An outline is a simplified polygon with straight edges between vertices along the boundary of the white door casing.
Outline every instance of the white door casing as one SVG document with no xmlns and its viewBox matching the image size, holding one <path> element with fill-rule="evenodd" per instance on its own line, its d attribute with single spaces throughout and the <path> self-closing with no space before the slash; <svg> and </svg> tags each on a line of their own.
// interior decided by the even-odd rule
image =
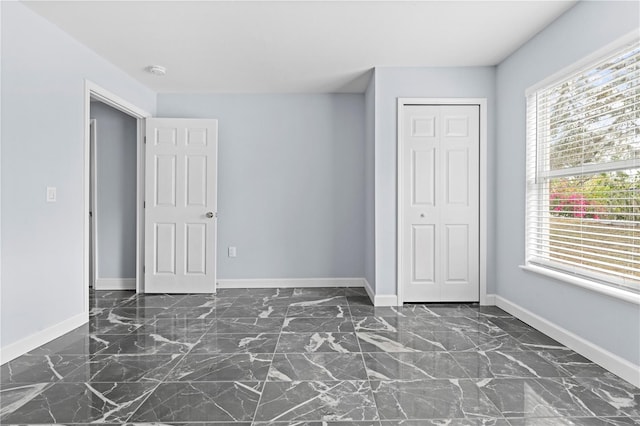
<svg viewBox="0 0 640 426">
<path fill-rule="evenodd" d="M 214 293 L 216 278 L 217 171 L 217 120 L 197 119 L 149 118 L 146 122 L 145 200 L 145 293 Z"/>
<path fill-rule="evenodd" d="M 404 105 L 402 112 L 402 128 L 399 151 L 400 159 L 402 213 L 400 260 L 403 302 L 446 302 L 478 301 L 480 272 L 479 251 L 479 214 L 480 210 L 479 183 L 480 144 L 479 121 L 480 111 L 478 105 Z"/>
</svg>

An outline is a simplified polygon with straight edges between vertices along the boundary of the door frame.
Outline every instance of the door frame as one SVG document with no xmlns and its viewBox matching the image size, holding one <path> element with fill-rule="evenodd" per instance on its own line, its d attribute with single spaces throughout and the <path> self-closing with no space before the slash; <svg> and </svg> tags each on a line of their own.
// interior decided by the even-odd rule
<svg viewBox="0 0 640 426">
<path fill-rule="evenodd" d="M 480 110 L 479 133 L 480 152 L 479 179 L 479 212 L 480 216 L 479 231 L 479 302 L 482 306 L 487 304 L 487 200 L 487 98 L 397 98 L 397 139 L 396 143 L 397 155 L 397 185 L 396 189 L 397 197 L 396 213 L 397 217 L 397 238 L 396 242 L 397 262 L 397 289 L 398 306 L 402 305 L 404 301 L 403 279 L 404 279 L 403 267 L 406 254 L 402 250 L 404 239 L 404 204 L 403 188 L 405 183 L 403 177 L 402 169 L 404 165 L 404 157 L 402 147 L 404 107 L 408 105 L 478 105 Z"/>
<path fill-rule="evenodd" d="M 152 117 L 150 113 L 129 102 L 89 80 L 84 80 L 84 165 L 83 188 L 84 231 L 83 246 L 83 266 L 85 310 L 89 313 L 89 299 L 88 295 L 89 283 L 89 245 L 90 171 L 90 104 L 92 99 L 99 101 L 136 119 L 137 123 L 137 169 L 136 238 L 136 292 L 144 292 L 144 157 L 145 118 Z"/>
<path fill-rule="evenodd" d="M 98 255 L 97 226 L 97 220 L 98 218 L 96 209 L 97 205 L 97 155 L 96 151 L 97 143 L 97 119 L 90 119 L 90 167 L 89 174 L 90 189 L 89 208 L 91 213 L 89 218 L 90 224 L 89 232 L 90 236 L 90 254 L 89 258 L 90 264 L 90 269 L 89 282 L 95 291 L 96 286 L 96 282 L 98 275 L 98 264 L 97 259 Z M 91 227 L 91 221 L 93 221 L 93 227 Z"/>
</svg>

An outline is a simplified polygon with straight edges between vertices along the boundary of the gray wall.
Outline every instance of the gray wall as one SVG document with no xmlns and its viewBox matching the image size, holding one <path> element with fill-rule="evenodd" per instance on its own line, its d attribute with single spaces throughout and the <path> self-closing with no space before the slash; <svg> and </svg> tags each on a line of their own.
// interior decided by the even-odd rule
<svg viewBox="0 0 640 426">
<path fill-rule="evenodd" d="M 638 31 L 640 23 L 639 2 L 580 2 L 507 59 L 497 68 L 497 98 L 498 114 L 497 137 L 497 178 L 495 215 L 499 226 L 495 229 L 497 241 L 496 293 L 542 317 L 636 364 L 640 364 L 640 310 L 638 306 L 568 284 L 523 271 L 517 267 L 525 261 L 525 89 L 598 49 L 634 29 Z"/>
<path fill-rule="evenodd" d="M 375 103 L 376 99 L 375 94 L 375 71 L 374 69 L 365 93 L 365 145 L 364 149 L 365 169 L 365 179 L 364 234 L 364 257 L 365 277 L 374 291 L 376 286 L 375 277 L 375 124 Z"/>
<path fill-rule="evenodd" d="M 494 128 L 495 116 L 495 67 L 470 67 L 466 68 L 376 68 L 375 77 L 375 114 L 376 118 L 375 135 L 375 234 L 376 294 L 387 295 L 396 295 L 396 243 L 397 159 L 396 154 L 397 124 L 397 97 L 464 98 L 487 98 L 488 106 L 488 199 L 489 212 L 488 235 L 492 236 L 495 228 L 492 218 L 496 216 L 493 206 L 495 178 L 493 173 L 495 153 Z M 488 282 L 489 292 L 493 292 L 494 270 L 495 248 L 491 236 L 487 255 L 489 260 L 488 269 Z"/>
<path fill-rule="evenodd" d="M 83 314 L 85 309 L 87 285 L 83 271 L 83 233 L 84 109 L 84 79 L 88 79 L 152 113 L 155 108 L 155 94 L 41 17 L 19 2 L 0 2 L 2 40 L 2 127 L 1 192 L 2 196 L 1 229 L 2 237 L 0 331 L 2 348 L 39 331 Z M 58 202 L 45 203 L 46 186 L 57 186 Z"/>
<path fill-rule="evenodd" d="M 219 122 L 218 279 L 364 277 L 364 271 L 364 99 L 364 95 L 216 95 L 158 94 L 158 116 L 165 117 L 217 118 Z M 227 246 L 237 246 L 237 258 L 227 258 Z"/>
<path fill-rule="evenodd" d="M 98 278 L 136 278 L 136 215 L 137 171 L 137 120 L 134 118 L 100 102 L 91 102 L 90 116 L 96 119 L 96 162 L 97 206 L 96 210 L 98 253 Z"/>
</svg>

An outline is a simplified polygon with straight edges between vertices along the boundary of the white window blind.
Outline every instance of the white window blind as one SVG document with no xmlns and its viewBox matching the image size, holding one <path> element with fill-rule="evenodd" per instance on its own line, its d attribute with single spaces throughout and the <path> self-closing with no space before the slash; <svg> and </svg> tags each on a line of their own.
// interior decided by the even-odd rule
<svg viewBox="0 0 640 426">
<path fill-rule="evenodd" d="M 548 268 L 640 292 L 640 43 L 636 40 L 581 69 L 527 94 L 527 188 L 526 247 L 527 263 Z"/>
</svg>

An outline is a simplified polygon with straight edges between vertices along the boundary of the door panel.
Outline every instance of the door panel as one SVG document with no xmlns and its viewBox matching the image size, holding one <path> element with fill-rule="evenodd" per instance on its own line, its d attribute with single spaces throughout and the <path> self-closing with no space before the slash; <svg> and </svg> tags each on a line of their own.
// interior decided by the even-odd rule
<svg viewBox="0 0 640 426">
<path fill-rule="evenodd" d="M 413 239 L 412 256 L 414 256 L 413 267 L 413 282 L 435 283 L 435 264 L 436 260 L 435 255 L 436 242 L 435 233 L 435 227 L 432 225 L 417 225 L 413 227 Z"/>
<path fill-rule="evenodd" d="M 215 293 L 216 260 L 217 162 L 217 120 L 177 119 L 147 119 L 146 130 L 146 189 L 145 226 L 146 230 L 145 291 L 152 293 Z"/>
<path fill-rule="evenodd" d="M 404 230 L 402 228 L 403 276 L 404 302 L 439 301 L 479 301 L 479 106 L 455 105 L 408 105 L 403 108 L 402 156 L 403 198 Z"/>
</svg>

